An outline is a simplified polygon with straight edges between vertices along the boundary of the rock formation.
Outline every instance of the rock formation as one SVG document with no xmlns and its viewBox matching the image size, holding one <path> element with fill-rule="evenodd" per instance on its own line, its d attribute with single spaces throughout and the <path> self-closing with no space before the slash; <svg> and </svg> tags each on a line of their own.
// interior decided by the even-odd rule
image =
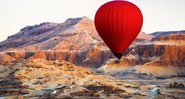
<svg viewBox="0 0 185 99">
<path fill-rule="evenodd" d="M 94 68 L 98 68 L 103 64 L 103 68 L 107 71 L 112 73 L 124 70 L 133 66 L 139 65 L 144 66 L 161 66 L 166 67 L 164 66 L 177 67 L 185 67 L 185 56 L 184 58 L 185 50 L 185 36 L 183 31 L 177 32 L 168 32 L 167 34 L 175 34 L 177 35 L 159 36 L 155 37 L 147 34 L 143 32 L 140 33 L 137 38 L 133 43 L 127 50 L 121 60 L 121 64 L 115 64 L 114 57 L 110 51 L 107 47 L 103 42 L 96 31 L 93 21 L 86 17 L 80 18 L 71 18 L 67 20 L 63 23 L 42 23 L 38 25 L 24 27 L 19 33 L 9 36 L 7 40 L 0 42 L 0 46 L 1 56 L 0 62 L 5 62 L 14 60 L 25 59 L 38 59 L 57 60 L 62 61 L 60 60 L 65 60 L 74 64 Z M 184 73 L 179 72 L 172 75 L 184 75 Z M 97 72 L 102 72 L 101 69 Z M 163 34 L 162 32 L 157 34 Z"/>
<path fill-rule="evenodd" d="M 20 32 L 8 37 L 8 39 L 4 41 L 0 42 L 0 51 L 5 53 L 9 55 L 11 57 L 16 59 L 41 58 L 51 60 L 65 60 L 75 64 L 80 65 L 92 67 L 98 67 L 102 65 L 108 59 L 113 57 L 112 53 L 110 51 L 107 47 L 103 42 L 96 31 L 93 21 L 86 17 L 81 17 L 83 18 L 72 18 L 68 19 L 63 23 L 47 23 L 49 22 L 39 24 L 39 25 L 30 26 L 26 26 L 26 27 L 20 30 Z M 152 38 L 153 37 L 142 32 L 138 36 L 139 41 L 147 39 L 148 40 Z"/>
<path fill-rule="evenodd" d="M 121 72 L 126 70 L 124 69 L 129 69 L 133 67 L 136 70 L 133 72 L 140 72 L 152 74 L 158 77 L 163 76 L 163 77 L 167 77 L 176 76 L 185 75 L 185 71 L 184 73 L 185 67 L 185 49 L 185 35 L 170 35 L 168 36 L 160 37 L 156 37 L 154 38 L 150 41 L 139 44 L 132 48 L 121 60 L 120 64 L 115 64 L 114 62 L 115 60 L 108 61 L 108 62 L 98 69 L 95 71 L 98 72 L 108 74 L 115 74 Z"/>
</svg>

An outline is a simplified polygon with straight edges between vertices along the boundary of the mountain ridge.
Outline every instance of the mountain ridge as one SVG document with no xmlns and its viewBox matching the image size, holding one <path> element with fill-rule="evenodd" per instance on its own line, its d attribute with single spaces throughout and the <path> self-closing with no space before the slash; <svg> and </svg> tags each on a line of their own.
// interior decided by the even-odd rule
<svg viewBox="0 0 185 99">
<path fill-rule="evenodd" d="M 95 29 L 94 22 L 87 17 L 82 17 L 80 18 L 71 18 L 67 19 L 64 23 L 49 23 L 47 22 L 32 26 L 27 26 L 19 31 L 20 32 L 11 36 L 6 40 L 0 43 L 0 50 L 6 54 L 1 54 L 2 58 L 2 61 L 8 61 L 8 59 L 12 60 L 23 59 L 38 59 L 38 58 L 50 60 L 65 60 L 78 65 L 93 67 L 97 68 L 106 63 L 110 59 L 115 58 L 109 49 L 99 36 Z M 183 53 L 179 54 L 174 50 L 179 50 L 179 52 L 183 52 L 184 35 L 182 34 L 163 36 L 157 36 L 157 37 L 149 35 L 143 32 L 140 32 L 136 39 L 123 55 L 122 60 L 123 66 L 119 66 L 119 69 L 127 65 L 128 66 L 141 65 L 148 64 L 155 60 L 159 60 L 152 63 L 152 64 L 156 64 L 161 65 L 161 62 L 163 62 L 163 65 L 168 65 L 174 62 L 175 66 L 180 65 L 181 61 L 183 64 L 183 60 L 178 61 L 178 59 L 182 58 Z M 173 60 L 168 59 L 167 54 L 165 51 L 170 52 L 170 50 L 173 52 L 170 57 L 177 57 Z M 159 58 L 163 56 L 165 58 Z M 8 57 L 4 59 L 3 57 Z"/>
<path fill-rule="evenodd" d="M 70 18 L 65 21 L 66 22 L 60 23 L 54 23 L 46 22 L 39 24 L 38 24 L 31 26 L 27 26 L 21 29 L 20 32 L 8 37 L 9 38 L 4 41 L 0 42 L 0 51 L 4 51 L 5 52 L 12 57 L 16 59 L 40 58 L 44 58 L 50 60 L 65 60 L 76 64 L 85 66 L 86 65 L 95 67 L 99 67 L 102 64 L 108 59 L 113 57 L 112 53 L 110 51 L 106 45 L 103 42 L 96 31 L 93 21 L 87 17 L 80 17 L 78 18 Z M 153 37 L 149 35 L 142 32 L 138 36 L 139 41 L 144 40 L 149 40 Z"/>
<path fill-rule="evenodd" d="M 178 31 L 160 31 L 152 33 L 150 34 L 153 36 L 166 36 L 176 34 L 185 34 L 185 30 L 180 30 Z"/>
</svg>

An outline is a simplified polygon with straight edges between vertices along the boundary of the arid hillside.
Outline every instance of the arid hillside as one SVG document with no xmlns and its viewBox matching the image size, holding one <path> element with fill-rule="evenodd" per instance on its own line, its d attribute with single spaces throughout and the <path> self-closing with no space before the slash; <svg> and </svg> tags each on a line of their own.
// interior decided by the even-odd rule
<svg viewBox="0 0 185 99">
<path fill-rule="evenodd" d="M 112 53 L 110 51 L 107 47 L 103 42 L 96 31 L 93 21 L 86 17 L 81 17 L 83 18 L 72 18 L 68 19 L 63 23 L 47 23 L 49 22 L 38 24 L 40 25 L 27 26 L 20 30 L 21 31 L 9 37 L 4 41 L 0 42 L 0 51 L 8 55 L 14 59 L 36 59 L 40 58 L 50 60 L 64 60 L 68 61 L 77 65 L 80 65 L 92 67 L 98 67 L 102 65 L 106 60 L 113 57 Z M 137 38 L 136 42 L 139 42 L 143 40 L 149 40 L 153 38 L 154 37 L 143 32 L 142 32 L 138 35 L 138 40 Z M 1 62 L 5 61 L 9 61 L 7 60 L 0 60 Z"/>
</svg>

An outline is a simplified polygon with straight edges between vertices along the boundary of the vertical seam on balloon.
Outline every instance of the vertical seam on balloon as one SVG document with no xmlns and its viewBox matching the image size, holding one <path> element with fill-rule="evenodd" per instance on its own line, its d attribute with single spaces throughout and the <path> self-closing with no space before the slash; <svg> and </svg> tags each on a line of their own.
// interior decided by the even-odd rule
<svg viewBox="0 0 185 99">
<path fill-rule="evenodd" d="M 119 27 L 118 18 L 119 20 L 117 11 L 115 11 L 113 16 L 114 20 L 113 23 L 114 21 L 114 30 L 115 34 L 114 32 L 116 39 L 120 36 L 119 35 L 118 25 Z M 113 8 L 115 9 L 119 9 L 118 6 L 119 8 L 119 4 L 117 3 L 116 2 Z M 117 47 L 114 49 L 118 50 Z M 114 42 L 115 44 L 115 41 Z M 117 42 L 116 41 L 116 43 L 117 43 Z"/>
<path fill-rule="evenodd" d="M 112 21 L 110 21 L 112 25 L 112 27 L 111 31 L 113 34 L 114 37 L 116 34 L 114 31 L 115 31 L 115 15 L 114 11 L 115 7 L 115 3 L 114 3 L 111 10 L 111 16 L 112 20 L 111 18 Z M 113 20 L 114 20 L 114 21 L 113 22 Z"/>
<path fill-rule="evenodd" d="M 140 16 L 136 17 L 134 17 L 134 21 L 135 23 L 137 19 L 138 20 L 140 19 L 138 17 Z M 137 27 L 139 30 L 136 31 L 140 32 L 139 26 L 138 24 Z M 134 16 L 138 15 L 138 13 L 138 11 L 136 15 L 136 12 Z M 139 34 L 135 35 L 135 37 L 139 36 L 137 35 Z M 137 6 L 136 9 L 138 9 Z M 138 23 L 139 22 L 137 22 L 137 23 Z"/>
<path fill-rule="evenodd" d="M 119 4 L 119 9 L 118 7 L 119 12 L 118 10 L 118 16 L 117 23 L 119 24 L 118 27 L 118 37 L 120 37 L 121 29 L 122 23 L 121 12 L 121 4 Z M 121 20 L 119 20 L 120 18 Z M 119 23 L 119 21 L 120 21 L 120 22 Z"/>
<path fill-rule="evenodd" d="M 130 23 L 130 28 L 129 26 L 130 30 L 130 31 L 128 35 L 129 35 L 130 44 L 129 45 L 131 44 L 134 33 L 133 32 L 133 17 L 134 15 L 133 8 L 129 7 L 130 12 L 129 15 L 130 19 L 131 19 L 129 23 Z M 127 4 L 130 6 L 131 6 L 131 4 Z"/>
<path fill-rule="evenodd" d="M 135 9 L 132 8 L 131 11 L 132 9 L 131 13 L 132 11 L 131 15 L 132 13 L 132 24 L 133 24 L 132 27 L 136 27 L 134 26 L 133 25 L 135 25 L 135 20 L 137 20 L 136 17 L 137 19 L 136 15 L 137 11 L 136 13 Z M 131 40 L 132 40 L 130 43 L 131 44 L 135 41 L 133 39 L 135 38 L 135 34 L 135 33 L 133 33 L 134 32 L 136 31 L 133 31 L 132 30 L 132 34 L 133 34 L 134 34 L 134 35 L 133 35 L 132 35 Z M 136 24 L 136 26 L 137 26 L 137 25 Z"/>
<path fill-rule="evenodd" d="M 113 10 L 117 8 L 117 3 L 114 3 L 112 10 L 111 14 L 112 12 L 113 16 L 112 14 L 113 17 L 113 21 L 112 19 L 111 21 L 113 25 L 112 29 L 113 35 L 111 35 L 116 37 L 117 35 L 116 36 L 117 32 L 117 29 L 116 31 L 117 25 L 117 20 L 116 22 L 117 18 L 116 19 L 117 15 L 117 13 Z M 116 44 L 115 39 L 113 42 L 115 46 Z M 114 50 L 117 50 L 115 47 Z"/>
<path fill-rule="evenodd" d="M 120 4 L 118 3 L 116 7 L 117 10 L 118 8 L 118 11 L 116 11 L 116 16 L 115 20 L 116 18 L 115 22 L 116 20 L 116 24 L 115 31 L 117 32 L 116 35 L 116 39 L 119 39 L 120 35 L 120 21 L 119 23 L 120 19 L 119 21 L 120 17 Z M 119 43 L 121 41 L 116 42 L 118 43 L 118 46 L 120 46 Z M 119 47 L 116 49 L 119 50 Z"/>
<path fill-rule="evenodd" d="M 131 21 L 131 26 L 133 29 L 134 26 L 133 27 L 135 18 L 136 13 L 133 8 L 130 9 L 132 10 L 130 14 L 132 20 Z M 135 38 L 135 33 L 133 33 L 134 31 L 132 29 L 132 33 L 129 33 L 132 35 L 128 38 L 130 39 L 130 44 L 128 45 L 132 44 L 133 40 L 134 42 L 133 38 Z M 130 3 L 130 5 L 131 5 L 131 4 Z"/>
<path fill-rule="evenodd" d="M 126 19 L 126 14 L 125 13 L 126 9 L 124 8 L 122 11 L 122 18 L 123 16 L 122 21 L 122 25 L 121 29 L 122 27 L 122 32 L 125 32 L 125 28 L 124 28 L 126 25 L 125 21 Z M 122 38 L 123 43 L 125 40 L 125 36 L 126 38 L 125 33 L 122 34 L 124 34 Z M 124 46 L 123 44 L 122 46 Z"/>
<path fill-rule="evenodd" d="M 126 35 L 124 36 L 129 38 L 128 35 L 129 37 L 128 33 L 128 29 L 129 27 L 126 27 L 127 25 L 128 26 L 128 22 L 129 16 L 128 18 L 129 13 L 128 15 L 129 11 L 128 13 L 128 6 L 126 1 L 125 7 L 126 5 L 125 12 L 126 13 L 125 16 L 126 16 L 125 21 L 126 21 L 125 24 L 126 26 L 125 26 L 126 28 L 125 29 L 125 33 Z M 124 40 L 125 42 L 125 39 Z M 126 46 L 127 46 L 127 45 L 126 44 Z"/>
<path fill-rule="evenodd" d="M 107 19 L 108 25 L 107 23 L 108 27 L 107 26 L 108 29 L 106 30 L 110 30 L 109 31 L 107 31 L 112 33 L 112 29 L 111 24 L 112 24 L 110 20 L 111 20 L 112 8 L 111 7 L 107 8 L 110 10 L 107 10 L 111 12 L 108 13 Z M 111 42 L 111 37 L 109 37 L 108 42 Z M 110 36 L 112 34 L 109 33 L 108 35 Z M 110 46 L 110 45 L 109 44 L 109 46 Z"/>
</svg>

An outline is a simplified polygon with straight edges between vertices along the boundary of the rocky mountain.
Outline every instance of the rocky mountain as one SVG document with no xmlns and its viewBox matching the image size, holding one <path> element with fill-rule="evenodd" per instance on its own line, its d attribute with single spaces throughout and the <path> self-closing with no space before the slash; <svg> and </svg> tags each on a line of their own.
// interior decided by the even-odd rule
<svg viewBox="0 0 185 99">
<path fill-rule="evenodd" d="M 0 50 L 7 53 L 7 54 L 16 59 L 41 58 L 42 58 L 50 60 L 66 60 L 72 63 L 74 63 L 78 65 L 83 65 L 88 64 L 88 66 L 99 66 L 107 59 L 111 57 L 112 57 L 112 55 L 108 49 L 102 42 L 96 31 L 94 26 L 93 21 L 86 17 L 81 17 L 83 18 L 75 18 L 73 19 L 71 18 L 60 24 L 54 23 L 42 23 L 38 25 L 30 26 L 28 26 L 24 28 L 18 33 L 14 35 L 8 37 L 8 39 L 0 43 Z"/>
<path fill-rule="evenodd" d="M 41 58 L 51 60 L 65 60 L 78 65 L 89 66 L 98 67 L 103 64 L 106 60 L 113 57 L 112 53 L 110 51 L 107 47 L 103 42 L 96 31 L 93 21 L 86 17 L 81 17 L 83 18 L 72 18 L 68 19 L 63 23 L 42 23 L 38 25 L 30 26 L 28 26 L 22 29 L 17 33 L 11 36 L 9 36 L 7 40 L 0 42 L 0 51 L 5 53 L 11 57 L 15 59 L 25 59 L 34 58 L 32 59 Z M 143 32 L 141 32 L 138 37 L 139 41 L 144 40 L 148 40 L 152 38 L 153 36 L 146 34 Z"/>
<path fill-rule="evenodd" d="M 21 59 L 35 59 L 60 60 L 65 60 L 78 65 L 86 66 L 95 68 L 99 67 L 103 64 L 102 68 L 109 68 L 105 70 L 109 72 L 124 70 L 133 66 L 137 65 L 164 66 L 182 67 L 185 65 L 184 58 L 185 60 L 184 53 L 184 38 L 183 31 L 175 33 L 177 35 L 159 36 L 155 37 L 147 34 L 141 31 L 137 38 L 124 54 L 124 56 L 121 60 L 121 64 L 115 64 L 114 57 L 110 51 L 107 47 L 103 42 L 96 31 L 93 21 L 86 17 L 80 18 L 72 18 L 68 19 L 63 23 L 42 23 L 38 25 L 28 26 L 20 30 L 20 32 L 8 37 L 8 39 L 0 43 L 0 52 L 1 50 L 0 59 L 1 62 L 11 61 Z M 168 58 L 172 56 L 174 58 Z"/>
<path fill-rule="evenodd" d="M 139 73 L 146 73 L 147 75 L 151 74 L 156 76 L 159 77 L 163 77 L 180 76 L 184 76 L 185 74 L 185 49 L 185 35 L 171 35 L 167 36 L 157 37 L 154 38 L 150 41 L 139 44 L 131 49 L 131 51 L 122 58 L 120 63 L 119 64 L 115 64 L 115 60 L 113 59 L 109 61 L 101 67 L 95 71 L 99 73 L 100 73 L 116 75 L 121 73 L 122 75 L 126 70 L 126 72 L 131 69 L 131 71 Z M 129 73 L 124 73 L 127 74 Z"/>
<path fill-rule="evenodd" d="M 65 21 L 66 22 L 60 24 L 52 23 L 42 23 L 38 25 L 30 26 L 28 26 L 22 29 L 21 30 L 20 32 L 14 35 L 8 37 L 8 39 L 0 43 L 1 50 L 7 50 L 7 48 L 15 48 L 19 50 L 27 51 L 44 50 L 81 50 L 79 51 L 84 50 L 90 47 L 90 46 L 87 45 L 92 45 L 97 42 L 101 40 L 100 39 L 93 26 L 93 21 L 92 21 L 86 17 L 82 17 L 84 18 L 69 19 Z M 83 44 L 86 43 L 88 44 Z M 70 36 L 70 40 L 69 38 Z M 77 41 L 78 39 L 78 43 Z M 65 43 L 65 47 L 64 45 Z"/>
<path fill-rule="evenodd" d="M 180 30 L 182 31 L 160 31 L 162 32 L 158 31 L 160 32 L 155 32 L 150 35 L 157 36 L 166 36 L 174 34 L 185 34 L 185 30 Z"/>
</svg>

